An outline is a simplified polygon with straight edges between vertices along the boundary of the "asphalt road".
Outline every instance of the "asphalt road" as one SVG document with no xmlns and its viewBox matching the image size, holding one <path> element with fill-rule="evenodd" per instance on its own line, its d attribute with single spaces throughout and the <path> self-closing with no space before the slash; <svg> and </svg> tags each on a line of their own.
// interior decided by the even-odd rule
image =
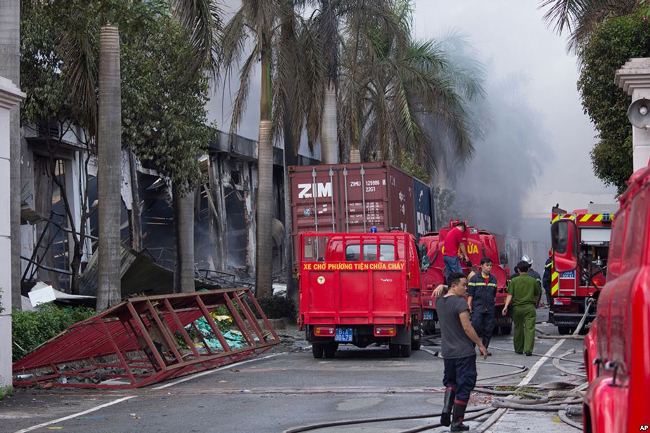
<svg viewBox="0 0 650 433">
<path fill-rule="evenodd" d="M 211 432 L 246 433 L 279 432 L 297 426 L 335 420 L 437 413 L 442 408 L 442 360 L 434 356 L 438 347 L 433 344 L 413 353 L 411 358 L 390 358 L 385 348 L 359 349 L 345 346 L 333 360 L 314 360 L 306 342 L 302 341 L 297 332 L 286 331 L 285 343 L 273 353 L 245 363 L 227 367 L 180 383 L 129 391 L 113 392 L 62 390 L 17 390 L 14 396 L 0 402 L 0 432 L 97 432 L 142 433 Z M 579 382 L 581 370 L 579 363 L 561 362 L 562 371 L 558 370 L 550 359 L 530 373 L 540 357 L 513 354 L 511 336 L 495 337 L 491 346 L 492 356 L 478 364 L 479 385 L 515 385 L 525 381 L 532 385 L 553 382 Z M 504 415 L 499 432 L 530 431 L 531 425 L 537 425 L 540 431 L 569 431 L 568 427 L 559 424 L 552 414 L 527 413 Z M 323 432 L 395 432 L 436 421 L 430 418 L 424 419 L 317 430 Z M 567 355 L 567 359 L 581 360 L 582 341 L 565 340 L 554 350 L 557 357 L 575 348 L 576 353 Z M 537 339 L 534 353 L 543 355 L 561 340 Z M 469 405 L 489 404 L 491 398 L 483 394 L 474 394 Z M 539 324 L 539 330 L 551 334 L 556 333 L 550 325 Z M 545 312 L 540 312 L 540 321 L 545 320 Z"/>
</svg>

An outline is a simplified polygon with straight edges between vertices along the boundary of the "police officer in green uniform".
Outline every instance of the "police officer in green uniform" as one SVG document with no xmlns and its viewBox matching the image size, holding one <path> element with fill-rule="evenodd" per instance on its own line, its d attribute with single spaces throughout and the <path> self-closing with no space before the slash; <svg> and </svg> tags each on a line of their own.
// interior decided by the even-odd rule
<svg viewBox="0 0 650 433">
<path fill-rule="evenodd" d="M 517 264 L 519 276 L 511 280 L 508 286 L 508 293 L 502 313 L 505 316 L 508 312 L 508 308 L 511 302 L 513 306 L 514 336 L 514 348 L 516 353 L 520 354 L 524 353 L 528 356 L 532 355 L 534 345 L 536 313 L 535 308 L 541 296 L 541 286 L 539 281 L 528 275 L 529 263 L 522 261 Z"/>
</svg>

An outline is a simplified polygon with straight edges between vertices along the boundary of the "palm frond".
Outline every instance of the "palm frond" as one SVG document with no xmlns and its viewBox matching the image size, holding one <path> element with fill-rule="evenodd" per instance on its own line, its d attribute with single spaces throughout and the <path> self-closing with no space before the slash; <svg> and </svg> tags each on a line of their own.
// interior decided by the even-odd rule
<svg viewBox="0 0 650 433">
<path fill-rule="evenodd" d="M 258 60 L 259 52 L 255 47 L 242 65 L 239 76 L 239 86 L 233 106 L 230 129 L 231 134 L 235 132 L 240 123 L 243 112 L 244 112 L 249 94 L 251 76 L 251 72 L 255 64 Z"/>
<path fill-rule="evenodd" d="M 542 8 L 548 8 L 544 15 L 544 19 L 548 24 L 553 26 L 555 31 L 559 34 L 563 32 L 565 28 L 570 32 L 575 23 L 582 15 L 589 1 L 590 0 L 544 0 L 539 7 Z"/>
<path fill-rule="evenodd" d="M 569 41 L 568 46 L 569 50 L 574 51 L 587 39 L 599 23 L 610 17 L 626 15 L 634 11 L 634 9 L 645 0 L 543 0 L 539 8 L 548 8 L 544 16 L 545 21 L 554 27 L 555 31 L 560 34 L 566 29 L 569 33 Z"/>
<path fill-rule="evenodd" d="M 172 11 L 190 37 L 190 43 L 196 54 L 188 69 L 189 73 L 192 74 L 202 71 L 207 65 L 215 78 L 217 76 L 220 58 L 220 48 L 218 35 L 222 28 L 222 12 L 215 0 L 172 0 Z"/>
<path fill-rule="evenodd" d="M 70 93 L 70 99 L 73 103 L 71 109 L 75 113 L 75 117 L 81 121 L 83 127 L 87 128 L 90 136 L 96 138 L 98 123 L 97 88 L 98 77 L 97 60 L 98 59 L 97 44 L 95 39 L 100 30 L 88 31 L 88 26 L 84 25 L 70 27 L 67 31 L 62 33 L 58 46 L 63 63 L 65 81 Z M 91 141 L 96 143 L 96 139 Z"/>
</svg>

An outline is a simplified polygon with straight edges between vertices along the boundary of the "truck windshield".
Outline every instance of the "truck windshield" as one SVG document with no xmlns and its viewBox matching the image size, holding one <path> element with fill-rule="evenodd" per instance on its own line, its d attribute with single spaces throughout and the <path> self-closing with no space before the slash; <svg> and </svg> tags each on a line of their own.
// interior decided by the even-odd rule
<svg viewBox="0 0 650 433">
<path fill-rule="evenodd" d="M 379 249 L 379 258 L 377 258 L 377 244 L 363 244 L 363 258 L 360 254 L 360 245 L 356 244 L 346 245 L 346 254 L 345 252 L 346 261 L 358 261 L 362 260 L 367 261 L 395 261 L 395 248 L 393 244 L 380 244 Z"/>
<path fill-rule="evenodd" d="M 558 253 L 562 254 L 566 253 L 568 244 L 568 221 L 559 221 L 551 226 L 551 230 L 552 244 L 554 250 Z"/>
</svg>

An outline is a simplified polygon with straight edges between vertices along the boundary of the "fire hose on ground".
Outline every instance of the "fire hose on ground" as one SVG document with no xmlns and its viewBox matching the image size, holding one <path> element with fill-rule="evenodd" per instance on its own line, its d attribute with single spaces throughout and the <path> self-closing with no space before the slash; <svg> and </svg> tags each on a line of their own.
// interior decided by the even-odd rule
<svg viewBox="0 0 650 433">
<path fill-rule="evenodd" d="M 493 415 L 473 432 L 484 433 L 496 423 L 507 410 L 544 411 L 557 412 L 561 421 L 575 429 L 582 430 L 582 424 L 572 421 L 567 414 L 580 415 L 583 401 L 580 391 L 586 389 L 587 383 L 582 383 L 569 391 L 563 392 L 551 391 L 545 396 L 519 390 L 523 388 L 528 390 L 537 388 L 533 386 L 518 387 L 513 391 L 506 391 L 492 390 L 485 387 L 474 388 L 474 392 L 492 395 L 511 397 L 519 396 L 531 398 L 526 400 L 495 399 L 489 407 L 484 406 L 468 409 L 466 413 L 472 413 L 465 420 L 479 419 L 489 414 Z M 440 417 L 441 413 L 417 415 L 333 421 L 308 425 L 285 430 L 284 433 L 294 433 L 305 432 L 330 427 L 408 420 L 432 418 Z M 562 368 L 558 362 L 563 361 L 581 364 L 584 362 L 566 359 L 567 355 L 574 354 L 576 350 L 570 350 L 559 356 L 544 355 L 533 353 L 533 356 L 553 359 L 553 365 L 561 371 L 567 374 L 584 377 L 585 375 L 581 373 Z M 480 381 L 520 374 L 529 368 L 514 364 L 489 361 L 478 361 L 482 363 L 516 367 L 516 371 L 480 378 L 476 381 Z M 397 433 L 416 433 L 441 427 L 441 423 L 433 423 L 404 430 Z M 575 338 L 583 327 L 594 300 L 590 298 L 583 316 L 571 337 Z M 438 359 L 438 352 L 423 349 Z M 514 352 L 514 350 L 499 348 L 493 348 L 502 351 Z M 497 410 L 502 410 L 502 414 L 497 414 Z M 557 401 L 558 398 L 565 398 L 561 401 Z M 432 336 L 426 339 L 431 340 Z"/>
<path fill-rule="evenodd" d="M 493 390 L 483 387 L 475 388 L 474 392 L 502 396 L 510 396 L 514 395 L 528 397 L 535 400 L 522 400 L 510 404 L 497 399 L 491 406 L 481 406 L 467 410 L 468 415 L 464 420 L 475 420 L 496 412 L 499 408 L 506 407 L 514 409 L 554 411 L 570 409 L 579 400 L 575 398 L 564 402 L 553 404 L 551 398 L 517 389 L 512 391 L 505 391 Z M 295 433 L 311 431 L 331 427 L 338 427 L 352 425 L 409 420 L 441 417 L 441 413 L 429 413 L 416 415 L 357 419 L 333 421 L 302 426 L 286 430 L 283 433 Z M 481 378 L 478 380 L 485 380 L 512 375 L 516 375 L 526 371 L 527 367 L 514 364 L 489 361 L 479 361 L 479 363 L 487 363 L 493 365 L 500 365 L 517 368 L 517 370 L 504 374 Z M 401 431 L 398 433 L 415 433 L 441 427 L 441 423 L 432 423 Z M 431 354 L 438 357 L 436 353 L 426 350 Z M 522 387 L 528 389 L 533 387 Z"/>
</svg>

